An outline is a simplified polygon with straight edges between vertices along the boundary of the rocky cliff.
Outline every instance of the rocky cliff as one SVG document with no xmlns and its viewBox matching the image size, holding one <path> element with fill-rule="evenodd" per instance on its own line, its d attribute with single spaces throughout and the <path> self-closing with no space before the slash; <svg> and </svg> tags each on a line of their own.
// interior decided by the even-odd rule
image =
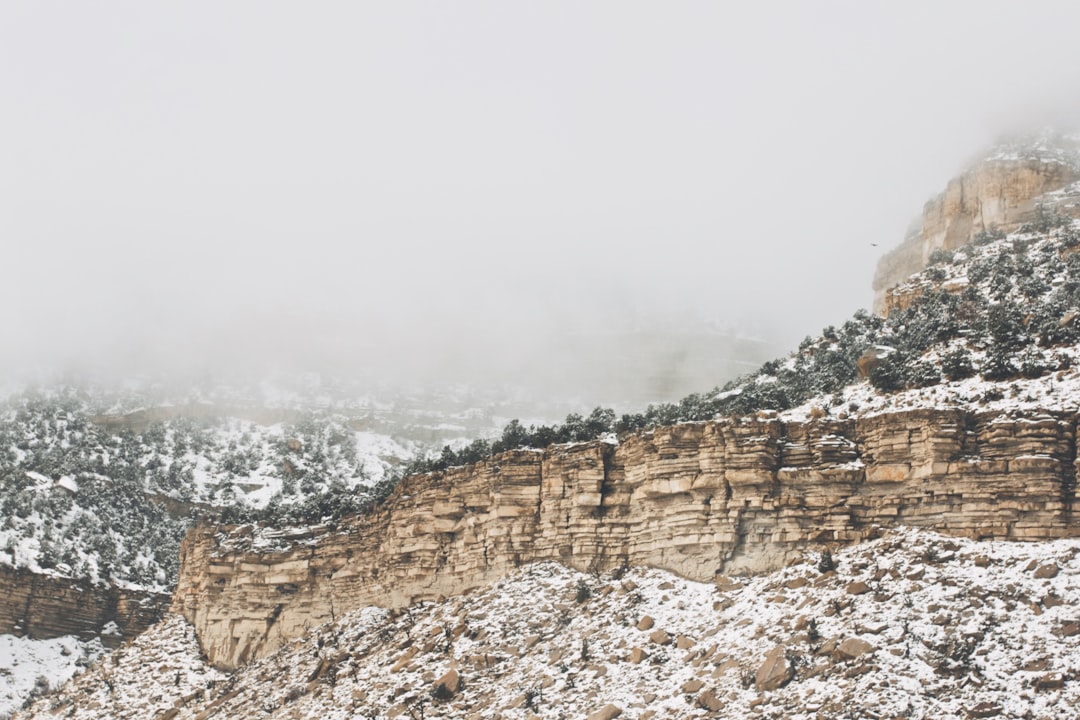
<svg viewBox="0 0 1080 720">
<path fill-rule="evenodd" d="M 0 565 L 0 635 L 9 633 L 39 639 L 73 635 L 86 639 L 100 635 L 107 646 L 113 647 L 134 637 L 159 620 L 170 601 L 167 594 L 122 589 L 113 585 L 100 586 L 84 581 L 46 575 Z M 101 632 L 111 623 L 115 623 L 115 630 Z"/>
<path fill-rule="evenodd" d="M 211 662 L 229 669 L 272 653 L 286 642 L 353 609 L 370 605 L 397 607 L 479 588 L 526 563 L 554 560 L 578 569 L 601 571 L 629 564 L 655 566 L 696 580 L 779 567 L 803 549 L 875 537 L 880 528 L 907 524 L 973 538 L 1041 539 L 1080 535 L 1073 517 L 1077 424 L 1075 414 L 1001 414 L 925 409 L 851 419 L 824 417 L 800 423 L 762 418 L 683 424 L 632 436 L 617 446 L 598 442 L 506 453 L 482 464 L 405 479 L 382 509 L 347 525 L 288 533 L 199 527 L 183 543 L 181 575 L 172 606 L 191 621 Z"/>
<path fill-rule="evenodd" d="M 1040 205 L 1080 217 L 1076 187 L 1070 187 L 1080 179 L 1080 169 L 1067 149 L 1054 146 L 1060 151 L 1052 152 L 1048 149 L 1020 156 L 998 151 L 948 183 L 944 192 L 925 204 L 918 229 L 908 234 L 904 241 L 880 260 L 873 281 L 875 312 L 886 311 L 886 291 L 927 266 L 934 250 L 952 250 L 971 241 L 977 233 L 994 229 L 1010 232 L 1033 219 Z"/>
</svg>

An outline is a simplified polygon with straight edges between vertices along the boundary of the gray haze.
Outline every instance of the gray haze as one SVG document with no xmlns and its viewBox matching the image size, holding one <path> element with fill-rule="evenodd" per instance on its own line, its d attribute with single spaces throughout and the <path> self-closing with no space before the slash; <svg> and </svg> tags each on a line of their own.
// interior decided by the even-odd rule
<svg viewBox="0 0 1080 720">
<path fill-rule="evenodd" d="M 1080 4 L 983 2 L 867 3 L 395 2 L 4 3 L 0 4 L 0 369 L 6 377 L 77 365 L 111 371 L 307 368 L 400 376 L 474 373 L 490 379 L 513 379 L 563 351 L 566 337 L 672 327 L 729 329 L 785 347 L 869 304 L 873 264 L 895 243 L 926 200 L 986 144 L 1002 133 L 1047 122 L 1073 122 L 1080 69 Z"/>
</svg>

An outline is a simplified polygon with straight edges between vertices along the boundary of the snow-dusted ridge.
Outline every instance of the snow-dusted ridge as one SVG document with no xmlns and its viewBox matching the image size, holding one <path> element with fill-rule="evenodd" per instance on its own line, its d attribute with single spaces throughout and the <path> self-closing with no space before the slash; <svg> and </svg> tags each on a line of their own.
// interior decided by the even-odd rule
<svg viewBox="0 0 1080 720">
<path fill-rule="evenodd" d="M 228 677 L 201 664 L 191 630 L 174 616 L 18 717 L 127 718 L 378 718 L 581 718 L 612 703 L 624 718 L 939 718 L 950 717 L 1077 718 L 1080 708 L 1080 540 L 1037 543 L 979 542 L 902 529 L 875 541 L 834 552 L 834 570 L 825 572 L 816 553 L 773 574 L 702 584 L 643 567 L 600 577 L 545 563 L 526 567 L 500 582 L 463 597 L 419 605 L 399 613 L 372 608 L 352 612 Z M 763 661 L 777 647 L 783 648 L 780 679 L 761 676 Z"/>
</svg>

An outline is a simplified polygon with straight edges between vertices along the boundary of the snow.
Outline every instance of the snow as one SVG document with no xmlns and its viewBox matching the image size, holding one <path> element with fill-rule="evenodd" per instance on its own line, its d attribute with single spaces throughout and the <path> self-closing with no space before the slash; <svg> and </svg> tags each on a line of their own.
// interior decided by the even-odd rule
<svg viewBox="0 0 1080 720">
<path fill-rule="evenodd" d="M 34 693 L 40 694 L 46 690 L 59 688 L 82 668 L 99 658 L 105 652 L 99 640 L 84 642 L 73 636 L 44 640 L 38 640 L 6 634 L 0 636 L 0 718 L 5 718 Z"/>
<path fill-rule="evenodd" d="M 974 541 L 906 528 L 865 544 L 834 551 L 835 571 L 821 572 L 816 552 L 774 574 L 732 579 L 729 586 L 693 582 L 656 569 L 640 568 L 599 576 L 548 563 L 527 566 L 481 591 L 396 612 L 371 607 L 353 612 L 226 678 L 201 664 L 186 622 L 173 617 L 139 637 L 123 655 L 109 658 L 21 718 L 49 717 L 50 705 L 72 718 L 150 717 L 176 707 L 178 720 L 195 717 L 212 705 L 223 718 L 315 717 L 330 720 L 358 717 L 497 718 L 507 719 L 581 717 L 611 702 L 628 718 L 923 718 L 964 717 L 982 702 L 1005 718 L 1079 718 L 1080 632 L 1076 610 L 1080 603 L 1080 540 L 1029 543 Z M 757 691 L 753 677 L 766 652 L 780 644 L 798 672 L 792 681 L 776 691 Z M 464 678 L 461 691 L 448 702 L 432 698 L 435 681 L 452 667 Z M 831 648 L 852 637 L 872 645 L 868 655 L 846 661 Z M 181 668 L 180 688 L 160 680 L 178 675 L 176 670 L 145 672 L 166 659 Z M 722 700 L 719 712 L 706 711 L 698 701 L 706 690 Z M 193 677 L 211 678 L 209 690 L 190 697 Z M 637 629 L 645 615 L 655 620 L 651 630 Z M 670 644 L 649 636 L 657 629 L 668 633 Z M 634 647 L 647 655 L 639 664 L 629 658 Z M 867 592 L 850 589 L 865 582 Z"/>
<path fill-rule="evenodd" d="M 899 411 L 918 409 L 963 409 L 989 413 L 996 412 L 1007 415 L 1023 412 L 1029 414 L 1040 412 L 1063 413 L 1077 413 L 1080 409 L 1080 373 L 1076 368 L 1033 379 L 1022 378 L 1001 382 L 991 382 L 975 377 L 925 388 L 917 388 L 890 394 L 882 394 L 865 381 L 848 387 L 828 398 L 827 404 L 820 398 L 815 398 L 799 406 L 780 413 L 780 419 L 790 422 L 807 422 L 822 410 L 834 416 L 867 417 Z"/>
<path fill-rule="evenodd" d="M 53 481 L 48 477 L 40 473 L 32 471 L 26 471 L 25 476 L 34 481 L 35 485 L 39 488 L 46 488 L 52 485 Z"/>
</svg>

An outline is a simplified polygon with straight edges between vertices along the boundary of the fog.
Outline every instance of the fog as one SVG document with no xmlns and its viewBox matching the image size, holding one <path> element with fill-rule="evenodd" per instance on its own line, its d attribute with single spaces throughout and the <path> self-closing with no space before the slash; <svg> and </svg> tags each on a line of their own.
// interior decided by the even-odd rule
<svg viewBox="0 0 1080 720">
<path fill-rule="evenodd" d="M 1075 119 L 1080 63 L 1080 7 L 1074 3 L 948 2 L 871 7 L 871 3 L 395 2 L 380 3 L 116 3 L 7 2 L 0 5 L 0 369 L 6 378 L 74 367 L 119 373 L 312 369 L 377 377 L 526 382 L 543 369 L 575 365 L 574 338 L 679 329 L 753 336 L 780 350 L 870 304 L 873 267 L 932 196 L 983 147 L 1001 134 Z"/>
</svg>

